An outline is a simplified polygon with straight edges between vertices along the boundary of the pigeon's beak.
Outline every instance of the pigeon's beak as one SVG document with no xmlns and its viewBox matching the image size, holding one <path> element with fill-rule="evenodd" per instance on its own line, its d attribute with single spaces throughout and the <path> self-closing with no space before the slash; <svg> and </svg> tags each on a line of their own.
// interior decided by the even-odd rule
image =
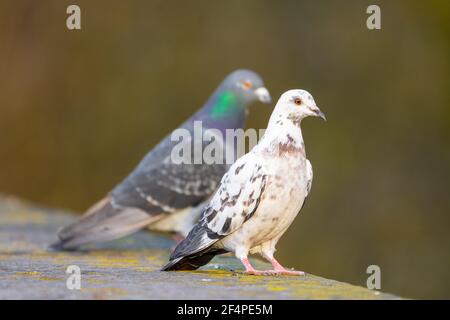
<svg viewBox="0 0 450 320">
<path fill-rule="evenodd" d="M 268 90 L 264 87 L 257 88 L 254 92 L 258 99 L 258 100 L 262 102 L 262 103 L 269 104 L 272 102 L 272 99 Z"/>
<path fill-rule="evenodd" d="M 326 121 L 326 117 L 324 113 L 316 106 L 316 107 L 311 110 L 315 113 L 315 115 L 318 117 L 325 121 Z"/>
</svg>

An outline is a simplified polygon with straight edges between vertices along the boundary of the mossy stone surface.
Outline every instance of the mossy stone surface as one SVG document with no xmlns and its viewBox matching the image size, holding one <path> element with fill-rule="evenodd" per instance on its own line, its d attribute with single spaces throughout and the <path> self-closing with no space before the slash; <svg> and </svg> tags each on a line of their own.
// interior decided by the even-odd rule
<svg viewBox="0 0 450 320">
<path fill-rule="evenodd" d="M 55 241 L 57 229 L 76 219 L 75 215 L 63 211 L 35 206 L 11 197 L 2 196 L 0 200 L 0 299 L 399 299 L 396 296 L 369 290 L 365 288 L 319 277 L 309 274 L 299 277 L 287 276 L 248 276 L 241 273 L 242 268 L 239 262 L 231 256 L 216 257 L 206 268 L 193 272 L 160 272 L 159 268 L 167 261 L 173 242 L 167 238 L 144 231 L 123 239 L 97 246 L 81 252 L 51 252 L 46 249 L 49 244 Z M 66 270 L 69 265 L 78 265 L 81 270 L 81 290 L 69 290 L 66 285 L 67 277 Z M 268 266 L 264 263 L 254 260 L 260 269 Z"/>
</svg>

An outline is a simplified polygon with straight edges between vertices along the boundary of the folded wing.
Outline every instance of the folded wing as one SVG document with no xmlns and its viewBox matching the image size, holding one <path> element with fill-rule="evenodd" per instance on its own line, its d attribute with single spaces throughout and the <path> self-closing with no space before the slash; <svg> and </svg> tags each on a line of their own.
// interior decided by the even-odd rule
<svg viewBox="0 0 450 320">
<path fill-rule="evenodd" d="M 240 228 L 246 221 L 252 217 L 258 206 L 265 187 L 266 177 L 263 167 L 257 157 L 250 153 L 238 160 L 223 177 L 218 190 L 207 207 L 206 207 L 201 220 L 191 231 L 185 240 L 180 243 L 171 256 L 170 261 L 162 270 L 190 270 L 195 269 L 208 262 L 217 254 L 223 253 L 223 249 L 213 246 L 216 242 Z"/>
</svg>

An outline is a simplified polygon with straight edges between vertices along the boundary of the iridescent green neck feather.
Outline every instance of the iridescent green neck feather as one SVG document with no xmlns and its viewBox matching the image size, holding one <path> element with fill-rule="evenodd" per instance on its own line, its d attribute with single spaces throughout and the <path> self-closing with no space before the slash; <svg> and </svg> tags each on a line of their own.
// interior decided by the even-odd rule
<svg viewBox="0 0 450 320">
<path fill-rule="evenodd" d="M 236 96 L 233 92 L 227 91 L 219 93 L 215 102 L 210 111 L 210 116 L 213 118 L 222 118 L 227 117 L 236 113 L 240 109 L 238 105 Z"/>
</svg>

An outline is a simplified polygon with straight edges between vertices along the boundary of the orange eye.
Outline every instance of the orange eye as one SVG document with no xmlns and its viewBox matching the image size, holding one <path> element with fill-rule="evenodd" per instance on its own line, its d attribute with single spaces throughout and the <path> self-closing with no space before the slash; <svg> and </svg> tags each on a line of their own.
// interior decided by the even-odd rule
<svg viewBox="0 0 450 320">
<path fill-rule="evenodd" d="M 302 104 L 302 100 L 299 98 L 295 98 L 294 101 L 295 104 L 299 106 L 300 105 Z"/>
<path fill-rule="evenodd" d="M 252 87 L 252 83 L 249 81 L 247 80 L 243 82 L 242 85 L 245 90 L 247 90 L 251 88 Z"/>
</svg>

